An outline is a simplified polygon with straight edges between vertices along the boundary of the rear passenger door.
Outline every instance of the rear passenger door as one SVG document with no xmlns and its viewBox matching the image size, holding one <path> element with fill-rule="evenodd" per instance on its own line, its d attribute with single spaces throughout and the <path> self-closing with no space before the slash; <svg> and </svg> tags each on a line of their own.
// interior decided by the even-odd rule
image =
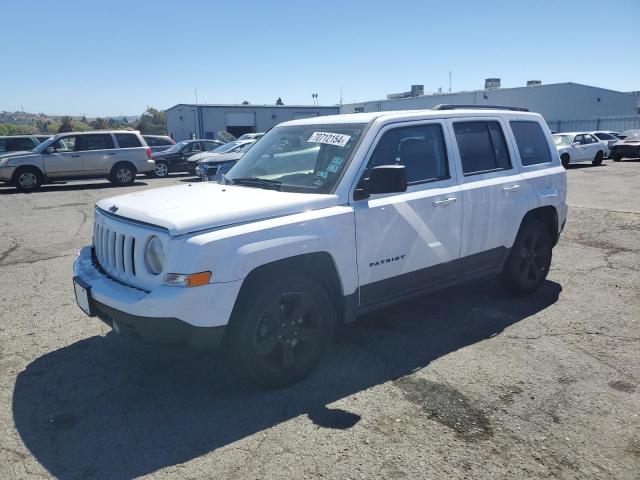
<svg viewBox="0 0 640 480">
<path fill-rule="evenodd" d="M 113 157 L 116 153 L 114 143 L 111 134 L 103 133 L 105 134 L 85 134 L 78 137 L 79 141 L 82 146 L 83 167 L 86 175 L 104 175 L 110 172 L 113 161 Z"/>
<path fill-rule="evenodd" d="M 505 135 L 506 126 L 500 117 L 488 117 L 476 118 L 467 117 L 459 119 L 454 119 L 447 121 L 456 140 L 455 154 L 462 173 L 460 181 L 463 205 L 461 257 L 466 260 L 462 264 L 462 273 L 471 273 L 494 268 L 500 266 L 505 258 L 507 251 L 513 244 L 522 219 L 529 209 L 530 198 L 527 190 L 528 186 L 512 162 L 512 156 Z"/>
<path fill-rule="evenodd" d="M 366 178 L 371 168 L 382 165 L 405 165 L 408 183 L 407 192 L 372 195 L 366 199 L 353 201 L 356 225 L 357 258 L 361 305 L 373 304 L 451 279 L 452 273 L 450 261 L 458 259 L 461 239 L 462 200 L 455 173 L 450 161 L 450 144 L 444 121 L 420 122 L 387 125 L 379 133 L 362 178 Z"/>
</svg>

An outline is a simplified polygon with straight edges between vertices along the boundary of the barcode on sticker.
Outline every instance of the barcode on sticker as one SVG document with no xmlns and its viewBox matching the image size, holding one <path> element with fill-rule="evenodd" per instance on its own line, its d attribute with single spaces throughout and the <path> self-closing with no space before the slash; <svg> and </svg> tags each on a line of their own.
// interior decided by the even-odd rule
<svg viewBox="0 0 640 480">
<path fill-rule="evenodd" d="M 345 146 L 351 137 L 348 135 L 326 132 L 314 132 L 311 136 L 307 141 L 309 143 L 319 143 L 333 145 L 343 147 Z"/>
</svg>

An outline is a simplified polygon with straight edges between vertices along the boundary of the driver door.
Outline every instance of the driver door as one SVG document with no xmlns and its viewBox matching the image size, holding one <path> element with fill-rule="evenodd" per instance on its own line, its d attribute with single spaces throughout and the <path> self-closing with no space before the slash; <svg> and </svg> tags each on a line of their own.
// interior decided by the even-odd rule
<svg viewBox="0 0 640 480">
<path fill-rule="evenodd" d="M 379 134 L 376 146 L 368 162 L 363 179 L 371 167 L 383 165 L 405 165 L 408 184 L 406 192 L 387 194 L 375 194 L 366 199 L 353 201 L 356 225 L 357 264 L 360 288 L 360 305 L 370 305 L 419 290 L 452 278 L 454 274 L 451 262 L 459 258 L 461 245 L 462 201 L 461 188 L 457 185 L 446 125 L 441 121 L 386 126 Z"/>
<path fill-rule="evenodd" d="M 64 177 L 82 176 L 84 172 L 84 168 L 82 154 L 79 143 L 79 136 L 75 135 L 70 135 L 59 138 L 52 146 L 54 150 L 51 154 L 44 151 L 43 158 L 46 176 L 51 178 Z"/>
</svg>

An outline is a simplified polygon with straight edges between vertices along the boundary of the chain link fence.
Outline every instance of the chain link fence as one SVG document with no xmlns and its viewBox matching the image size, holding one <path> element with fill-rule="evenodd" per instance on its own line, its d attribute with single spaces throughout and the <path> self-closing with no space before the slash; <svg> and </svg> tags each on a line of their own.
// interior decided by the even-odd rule
<svg viewBox="0 0 640 480">
<path fill-rule="evenodd" d="M 594 131 L 605 130 L 621 132 L 632 129 L 640 129 L 640 114 L 633 116 L 626 116 L 606 117 L 587 119 L 557 120 L 547 120 L 547 124 L 552 132 Z"/>
</svg>

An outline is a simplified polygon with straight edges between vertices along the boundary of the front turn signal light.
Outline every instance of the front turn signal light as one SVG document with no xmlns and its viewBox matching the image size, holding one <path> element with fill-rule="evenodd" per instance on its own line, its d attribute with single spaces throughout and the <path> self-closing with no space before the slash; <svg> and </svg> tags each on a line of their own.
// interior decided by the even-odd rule
<svg viewBox="0 0 640 480">
<path fill-rule="evenodd" d="M 205 285 L 209 283 L 213 274 L 209 271 L 190 274 L 167 273 L 163 283 L 168 286 L 185 287 L 195 287 Z"/>
</svg>

